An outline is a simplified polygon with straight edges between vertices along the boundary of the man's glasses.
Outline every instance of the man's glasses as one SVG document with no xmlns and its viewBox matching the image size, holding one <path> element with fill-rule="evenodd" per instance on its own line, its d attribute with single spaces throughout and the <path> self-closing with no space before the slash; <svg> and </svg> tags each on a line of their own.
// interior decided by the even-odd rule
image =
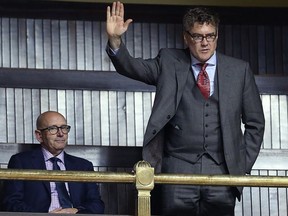
<svg viewBox="0 0 288 216">
<path fill-rule="evenodd" d="M 217 36 L 215 33 L 206 34 L 206 35 L 199 34 L 193 33 L 193 34 L 188 31 L 186 31 L 192 39 L 194 41 L 197 43 L 199 43 L 203 41 L 204 39 L 205 38 L 207 42 L 214 42 Z"/>
<path fill-rule="evenodd" d="M 62 130 L 60 131 L 64 134 L 68 134 L 70 130 L 71 126 L 67 125 L 63 125 L 59 127 L 54 125 L 52 126 L 50 126 L 46 128 L 40 129 L 38 130 L 42 132 L 43 131 L 48 130 L 49 133 L 53 135 L 57 134 L 60 128 Z"/>
</svg>

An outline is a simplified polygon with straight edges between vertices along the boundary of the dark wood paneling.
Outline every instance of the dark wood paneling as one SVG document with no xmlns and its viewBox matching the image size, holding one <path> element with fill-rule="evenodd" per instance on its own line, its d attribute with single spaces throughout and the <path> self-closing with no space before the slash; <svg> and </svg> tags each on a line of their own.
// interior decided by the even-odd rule
<svg viewBox="0 0 288 216">
<path fill-rule="evenodd" d="M 51 89 L 97 90 L 137 91 L 156 91 L 154 86 L 147 85 L 141 82 L 130 79 L 111 71 L 82 71 L 60 70 L 14 69 L 2 69 L 0 71 L 0 87 L 19 88 Z M 288 76 L 256 76 L 256 82 L 261 94 L 288 94 Z"/>
<path fill-rule="evenodd" d="M 104 21 L 106 18 L 106 7 L 112 3 L 98 3 L 95 1 L 94 3 L 82 2 L 41 1 L 17 0 L 2 0 L 0 3 L 0 12 L 1 16 L 35 18 L 61 19 L 80 20 L 93 20 Z M 275 7 L 271 8 L 263 7 L 260 4 L 259 7 L 211 6 L 205 6 L 215 9 L 221 16 L 221 24 L 239 24 L 243 23 L 252 24 L 274 24 L 272 23 L 284 24 L 288 18 L 288 7 Z M 182 16 L 189 7 L 200 6 L 194 4 L 189 6 L 187 5 L 180 5 L 134 4 L 125 3 L 125 8 L 126 18 L 133 18 L 134 22 L 178 23 L 182 23 Z"/>
<path fill-rule="evenodd" d="M 275 94 L 275 95 L 279 94 L 288 95 L 288 84 L 287 86 L 288 80 L 288 76 L 262 76 L 258 75 L 260 76 L 255 76 L 256 82 L 257 85 L 261 94 Z"/>
<path fill-rule="evenodd" d="M 109 71 L 77 71 L 67 70 L 29 69 L 22 69 L 0 68 L 0 87 L 19 88 L 51 89 L 63 89 L 86 90 L 117 90 L 146 91 L 150 91 L 154 90 L 154 87 L 142 83 L 122 76 L 115 72 Z"/>
</svg>

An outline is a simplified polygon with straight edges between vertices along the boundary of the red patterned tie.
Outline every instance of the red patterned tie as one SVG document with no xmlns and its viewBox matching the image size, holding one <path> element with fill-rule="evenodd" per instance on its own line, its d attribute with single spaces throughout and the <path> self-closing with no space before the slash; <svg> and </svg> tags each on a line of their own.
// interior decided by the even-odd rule
<svg viewBox="0 0 288 216">
<path fill-rule="evenodd" d="M 197 64 L 201 67 L 201 70 L 198 76 L 197 80 L 197 84 L 202 94 L 205 97 L 206 101 L 209 97 L 210 95 L 210 84 L 209 77 L 205 69 L 207 69 L 206 68 L 208 64 L 206 63 L 201 63 Z"/>
</svg>

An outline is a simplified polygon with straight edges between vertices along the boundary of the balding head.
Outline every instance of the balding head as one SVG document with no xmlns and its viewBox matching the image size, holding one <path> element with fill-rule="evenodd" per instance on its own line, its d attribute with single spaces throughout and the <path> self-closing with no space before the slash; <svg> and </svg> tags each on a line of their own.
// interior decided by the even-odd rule
<svg viewBox="0 0 288 216">
<path fill-rule="evenodd" d="M 64 116 L 58 112 L 54 111 L 47 111 L 43 113 L 38 116 L 36 123 L 36 128 L 39 129 L 45 128 L 51 125 L 47 125 L 50 119 L 52 118 L 52 119 L 56 117 L 59 118 L 63 118 L 65 121 L 66 123 L 66 120 Z"/>
<path fill-rule="evenodd" d="M 36 124 L 37 128 L 35 131 L 35 136 L 42 146 L 44 148 L 49 151 L 49 152 L 55 156 L 59 154 L 63 151 L 67 144 L 68 140 L 68 133 L 70 129 L 70 127 L 71 126 L 67 126 L 67 121 L 63 115 L 55 111 L 49 111 L 42 113 L 37 119 Z M 67 127 L 69 127 L 68 130 L 67 132 Z"/>
</svg>

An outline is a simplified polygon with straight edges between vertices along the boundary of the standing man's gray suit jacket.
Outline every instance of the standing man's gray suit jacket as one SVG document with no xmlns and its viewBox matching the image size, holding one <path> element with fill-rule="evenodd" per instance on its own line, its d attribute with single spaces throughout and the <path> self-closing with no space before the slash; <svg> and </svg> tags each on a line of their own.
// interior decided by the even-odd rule
<svg viewBox="0 0 288 216">
<path fill-rule="evenodd" d="M 257 87 L 255 83 L 254 76 L 247 62 L 217 53 L 217 62 L 219 97 L 219 108 L 225 161 L 230 175 L 242 175 L 250 172 L 260 150 L 264 132 L 264 126 L 265 122 L 263 112 L 262 105 Z M 163 129 L 166 124 L 174 115 L 176 111 L 184 89 L 188 73 L 191 73 L 191 57 L 188 49 L 161 49 L 157 57 L 153 59 L 144 60 L 140 58 L 131 57 L 123 42 L 116 55 L 111 55 L 108 49 L 107 52 L 115 67 L 118 73 L 136 80 L 152 85 L 156 85 L 156 95 L 150 118 L 147 127 L 144 138 L 143 155 L 143 159 L 151 163 L 157 172 L 161 172 L 161 165 L 164 141 L 163 136 Z M 241 128 L 241 120 L 244 125 L 245 130 L 243 135 Z M 239 191 L 241 194 L 241 187 Z"/>
</svg>

